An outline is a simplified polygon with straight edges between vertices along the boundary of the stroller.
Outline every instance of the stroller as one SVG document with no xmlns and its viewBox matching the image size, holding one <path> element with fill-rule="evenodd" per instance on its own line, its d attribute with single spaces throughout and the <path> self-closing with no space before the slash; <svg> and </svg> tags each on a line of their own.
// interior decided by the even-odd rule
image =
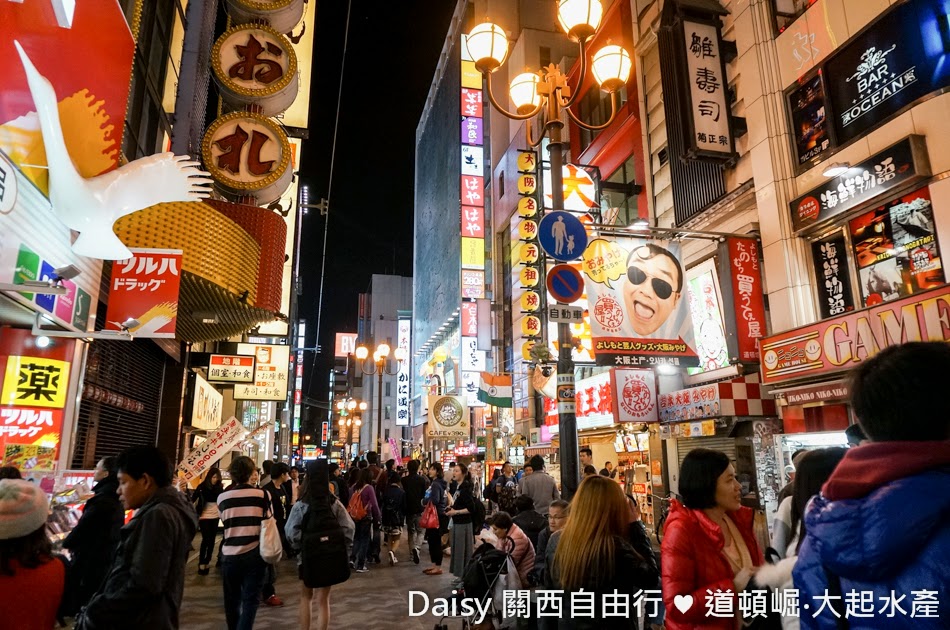
<svg viewBox="0 0 950 630">
<path fill-rule="evenodd" d="M 513 547 L 513 542 L 509 541 L 512 548 L 505 552 L 499 550 L 489 543 L 484 543 L 475 550 L 464 571 L 461 588 L 457 589 L 456 598 L 476 599 L 482 603 L 490 601 L 489 613 L 486 619 L 494 618 L 497 612 L 495 604 L 495 587 L 507 568 L 507 562 Z M 475 619 L 463 616 L 447 616 L 442 617 L 434 630 L 448 630 L 448 626 L 443 623 L 447 619 L 462 619 L 462 630 L 468 630 L 474 627 Z"/>
</svg>

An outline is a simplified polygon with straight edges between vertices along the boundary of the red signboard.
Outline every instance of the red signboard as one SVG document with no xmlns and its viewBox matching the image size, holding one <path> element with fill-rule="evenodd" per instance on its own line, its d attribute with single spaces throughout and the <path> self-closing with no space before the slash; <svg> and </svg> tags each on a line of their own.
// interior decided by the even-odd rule
<svg viewBox="0 0 950 630">
<path fill-rule="evenodd" d="M 212 354 L 209 359 L 208 376 L 207 380 L 213 382 L 238 382 L 253 383 L 255 372 L 255 357 L 251 356 L 231 355 L 222 355 Z"/>
<path fill-rule="evenodd" d="M 483 115 L 483 102 L 482 91 L 478 89 L 461 88 L 461 115 L 467 117 L 474 117 L 481 118 Z"/>
<path fill-rule="evenodd" d="M 154 338 L 174 338 L 177 318 L 182 250 L 132 249 L 133 258 L 117 262 L 113 265 L 108 307 L 106 329 L 119 330 L 128 320 L 133 319 L 139 323 L 130 329 L 136 336 Z"/>
<path fill-rule="evenodd" d="M 484 238 L 484 208 L 472 206 L 462 206 L 462 236 L 467 237 L 480 238 Z"/>
<path fill-rule="evenodd" d="M 936 289 L 795 329 L 761 340 L 762 364 L 762 383 L 769 384 L 845 371 L 888 346 L 914 341 L 950 341 L 950 284 Z"/>
<path fill-rule="evenodd" d="M 461 190 L 462 204 L 470 206 L 475 206 L 484 207 L 484 196 L 483 198 L 484 188 L 483 177 L 468 175 L 461 175 Z"/>
<path fill-rule="evenodd" d="M 323 445 L 327 445 L 329 441 L 329 430 L 330 425 L 329 421 L 322 421 L 321 439 L 320 443 Z"/>
<path fill-rule="evenodd" d="M 723 264 L 721 268 L 728 268 L 731 277 L 732 297 L 732 312 L 735 318 L 735 342 L 729 344 L 730 355 L 738 358 L 739 362 L 759 362 L 757 340 L 763 337 L 766 331 L 765 312 L 762 280 L 757 243 L 754 239 L 736 238 L 727 238 L 728 265 Z"/>
<path fill-rule="evenodd" d="M 461 305 L 461 331 L 463 336 L 473 337 L 477 336 L 478 332 L 477 312 L 478 310 L 476 302 L 463 302 Z"/>
</svg>

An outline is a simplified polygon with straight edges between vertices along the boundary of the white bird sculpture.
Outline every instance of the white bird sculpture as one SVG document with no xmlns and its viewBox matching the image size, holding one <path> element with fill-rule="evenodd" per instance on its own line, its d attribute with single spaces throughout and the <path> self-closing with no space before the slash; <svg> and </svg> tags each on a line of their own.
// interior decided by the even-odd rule
<svg viewBox="0 0 950 630">
<path fill-rule="evenodd" d="M 106 260 L 124 260 L 134 256 L 113 232 L 113 224 L 121 217 L 158 203 L 197 201 L 211 195 L 209 184 L 213 181 L 207 172 L 199 169 L 200 162 L 192 161 L 189 156 L 177 156 L 169 152 L 141 158 L 99 176 L 84 179 L 75 166 L 66 147 L 59 115 L 57 95 L 50 81 L 40 74 L 19 43 L 15 41 L 26 75 L 39 120 L 49 168 L 49 197 L 54 214 L 68 227 L 80 233 L 71 249 L 79 255 Z"/>
</svg>

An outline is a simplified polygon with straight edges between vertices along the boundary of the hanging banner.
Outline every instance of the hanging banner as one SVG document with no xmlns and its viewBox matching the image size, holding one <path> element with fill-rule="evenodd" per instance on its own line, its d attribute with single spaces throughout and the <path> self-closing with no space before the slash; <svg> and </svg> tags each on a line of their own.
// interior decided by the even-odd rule
<svg viewBox="0 0 950 630">
<path fill-rule="evenodd" d="M 706 157 L 732 159 L 734 155 L 733 140 L 730 124 L 731 111 L 727 97 L 728 86 L 721 52 L 719 28 L 714 24 L 688 20 L 682 22 L 684 37 L 684 51 L 689 89 L 686 93 L 689 112 L 687 122 L 692 136 L 688 139 L 687 154 L 691 157 Z"/>
<path fill-rule="evenodd" d="M 194 395 L 192 403 L 192 414 L 191 423 L 194 427 L 205 430 L 213 430 L 221 424 L 222 415 L 223 395 L 199 374 L 195 374 Z"/>
<path fill-rule="evenodd" d="M 105 329 L 117 331 L 129 319 L 137 320 L 139 325 L 129 329 L 136 337 L 151 338 L 174 338 L 177 320 L 182 250 L 142 249 L 132 249 L 133 258 L 113 263 Z"/>
<path fill-rule="evenodd" d="M 233 416 L 205 438 L 207 439 L 190 452 L 178 466 L 178 476 L 188 482 L 201 476 L 207 470 L 240 443 L 247 434 L 247 429 Z"/>
<path fill-rule="evenodd" d="M 599 238 L 592 241 L 584 252 L 582 269 L 590 308 L 593 351 L 598 365 L 621 366 L 639 366 L 667 364 L 683 367 L 695 367 L 700 363 L 695 347 L 692 321 L 687 300 L 682 299 L 685 281 L 679 243 L 669 241 L 630 239 L 622 247 L 616 240 Z"/>
<path fill-rule="evenodd" d="M 843 232 L 837 232 L 831 236 L 812 244 L 812 251 L 815 268 L 815 279 L 818 290 L 821 319 L 837 316 L 856 309 L 852 295 L 848 261 L 846 255 L 846 246 Z"/>
<path fill-rule="evenodd" d="M 700 367 L 687 370 L 691 375 L 720 369 L 730 366 L 726 329 L 722 305 L 723 301 L 715 260 L 710 259 L 691 268 L 686 272 L 687 278 L 689 303 L 696 339 L 696 348 L 700 361 Z"/>
<path fill-rule="evenodd" d="M 427 427 L 427 434 L 430 438 L 465 439 L 470 438 L 469 409 L 464 396 L 428 396 L 429 421 Z"/>
<path fill-rule="evenodd" d="M 721 285 L 729 306 L 726 319 L 728 335 L 727 340 L 731 362 L 750 363 L 758 363 L 759 357 L 757 342 L 766 332 L 764 297 L 757 242 L 753 237 L 748 239 L 731 237 L 719 246 Z"/>
<path fill-rule="evenodd" d="M 400 361 L 397 374 L 396 426 L 409 426 L 411 417 L 411 397 L 410 388 L 411 378 L 410 373 L 411 361 Z M 402 348 L 406 357 L 411 356 L 411 319 L 405 318 L 399 318 L 398 325 L 397 347 Z"/>
<path fill-rule="evenodd" d="M 253 384 L 236 384 L 234 388 L 234 400 L 264 400 L 283 401 L 287 399 L 288 385 L 288 375 L 290 368 L 290 347 L 285 345 L 242 344 L 238 345 L 238 354 L 256 357 L 255 379 Z"/>
</svg>

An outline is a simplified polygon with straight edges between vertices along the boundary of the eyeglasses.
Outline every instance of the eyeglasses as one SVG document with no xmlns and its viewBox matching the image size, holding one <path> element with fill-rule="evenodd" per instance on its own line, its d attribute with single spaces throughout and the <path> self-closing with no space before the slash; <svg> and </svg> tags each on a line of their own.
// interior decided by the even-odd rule
<svg viewBox="0 0 950 630">
<path fill-rule="evenodd" d="M 656 295 L 661 299 L 667 299 L 673 294 L 673 286 L 668 282 L 659 278 L 649 276 L 640 268 L 631 265 L 627 270 L 627 277 L 630 283 L 634 285 L 641 285 L 648 277 L 651 278 L 651 285 Z"/>
</svg>

